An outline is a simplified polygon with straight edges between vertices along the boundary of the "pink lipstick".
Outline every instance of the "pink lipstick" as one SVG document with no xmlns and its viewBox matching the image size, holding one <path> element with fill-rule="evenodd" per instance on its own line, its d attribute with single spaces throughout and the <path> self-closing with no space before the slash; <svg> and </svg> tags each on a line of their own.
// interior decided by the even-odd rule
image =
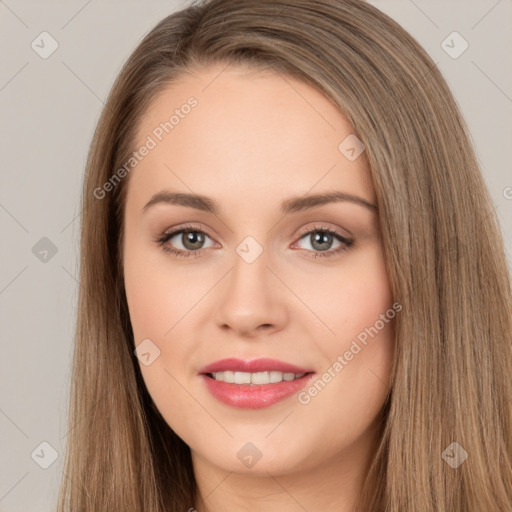
<svg viewBox="0 0 512 512">
<path fill-rule="evenodd" d="M 223 403 L 234 407 L 254 409 L 270 406 L 293 395 L 301 390 L 308 383 L 315 371 L 273 359 L 263 358 L 252 360 L 245 360 L 230 358 L 217 361 L 202 368 L 199 372 L 209 392 L 216 398 Z"/>
</svg>

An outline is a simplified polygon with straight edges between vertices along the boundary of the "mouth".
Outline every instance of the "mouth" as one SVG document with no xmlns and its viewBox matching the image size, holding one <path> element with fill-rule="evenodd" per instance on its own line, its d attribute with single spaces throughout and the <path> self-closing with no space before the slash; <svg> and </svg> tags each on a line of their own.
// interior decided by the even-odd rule
<svg viewBox="0 0 512 512">
<path fill-rule="evenodd" d="M 250 372 L 232 371 L 220 371 L 222 372 L 209 373 L 203 374 L 216 381 L 234 384 L 265 385 L 279 383 L 284 381 L 287 382 L 293 381 L 301 378 L 313 372 L 294 373 L 277 371 Z"/>
<path fill-rule="evenodd" d="M 290 363 L 274 359 L 266 358 L 261 358 L 250 360 L 246 360 L 235 358 L 227 358 L 212 363 L 199 370 L 200 374 L 213 374 L 229 372 L 242 373 L 256 373 L 279 372 L 285 374 L 292 374 L 294 375 L 311 372 L 311 369 L 300 367 Z"/>
<path fill-rule="evenodd" d="M 225 359 L 204 367 L 199 374 L 210 394 L 223 404 L 233 407 L 249 409 L 257 409 L 267 407 L 291 397 L 297 393 L 309 383 L 315 372 L 310 370 L 276 360 L 266 359 L 258 359 L 250 361 L 235 359 Z"/>
</svg>

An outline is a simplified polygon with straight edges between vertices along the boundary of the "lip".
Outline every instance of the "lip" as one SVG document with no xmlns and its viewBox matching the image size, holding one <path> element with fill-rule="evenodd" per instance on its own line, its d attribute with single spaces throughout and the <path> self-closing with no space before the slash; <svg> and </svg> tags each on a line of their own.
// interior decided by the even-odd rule
<svg viewBox="0 0 512 512">
<path fill-rule="evenodd" d="M 245 360 L 234 358 L 228 358 L 226 359 L 218 360 L 200 369 L 198 373 L 202 374 L 213 373 L 223 371 L 235 371 L 255 373 L 255 372 L 272 371 L 280 371 L 284 373 L 292 373 L 296 374 L 313 372 L 313 370 L 299 367 L 282 361 L 268 358 L 262 358 L 251 360 Z"/>
<path fill-rule="evenodd" d="M 225 404 L 236 408 L 257 409 L 270 406 L 297 393 L 309 383 L 315 372 L 311 370 L 273 359 L 264 358 L 247 361 L 233 358 L 216 361 L 202 368 L 199 373 L 207 389 L 213 397 Z M 303 377 L 290 381 L 257 385 L 253 384 L 239 384 L 217 381 L 207 374 L 228 370 L 252 373 L 266 371 L 280 371 L 284 373 L 306 373 Z"/>
</svg>

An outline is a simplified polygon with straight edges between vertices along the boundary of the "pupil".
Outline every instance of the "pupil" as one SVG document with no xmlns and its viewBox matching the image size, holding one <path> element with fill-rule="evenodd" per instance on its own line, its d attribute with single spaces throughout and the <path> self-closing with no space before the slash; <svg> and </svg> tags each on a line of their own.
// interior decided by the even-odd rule
<svg viewBox="0 0 512 512">
<path fill-rule="evenodd" d="M 194 231 L 184 231 L 185 239 L 185 241 L 184 246 L 188 248 L 189 249 L 196 249 L 200 248 L 201 245 L 204 240 L 203 235 L 199 233 Z"/>
<path fill-rule="evenodd" d="M 312 235 L 313 237 L 313 241 L 312 246 L 317 249 L 320 250 L 327 250 L 332 242 L 332 237 L 334 236 L 329 233 L 323 232 L 316 232 L 316 234 Z M 315 247 L 315 244 L 317 244 L 320 246 Z"/>
</svg>

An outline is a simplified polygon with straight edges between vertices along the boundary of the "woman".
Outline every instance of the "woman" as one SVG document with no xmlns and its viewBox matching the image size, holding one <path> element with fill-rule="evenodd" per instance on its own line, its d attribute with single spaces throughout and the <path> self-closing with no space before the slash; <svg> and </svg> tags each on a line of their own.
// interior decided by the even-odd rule
<svg viewBox="0 0 512 512">
<path fill-rule="evenodd" d="M 313 0 L 243 1 L 208 0 L 167 17 L 148 34 L 123 67 L 100 118 L 88 159 L 83 196 L 81 278 L 68 447 L 59 510 L 204 511 L 230 510 L 445 511 L 509 510 L 512 506 L 511 321 L 510 279 L 498 224 L 460 113 L 438 68 L 409 34 L 377 9 L 358 0 Z"/>
</svg>

